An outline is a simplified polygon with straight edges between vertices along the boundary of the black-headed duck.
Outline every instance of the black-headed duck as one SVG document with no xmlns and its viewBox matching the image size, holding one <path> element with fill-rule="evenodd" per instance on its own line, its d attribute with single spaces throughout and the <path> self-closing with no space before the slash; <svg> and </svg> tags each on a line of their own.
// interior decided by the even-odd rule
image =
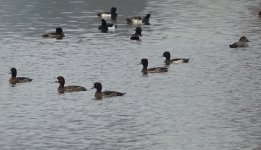
<svg viewBox="0 0 261 150">
<path fill-rule="evenodd" d="M 158 67 L 148 68 L 148 59 L 143 58 L 142 60 L 141 58 L 141 64 L 143 65 L 142 72 L 143 73 L 147 74 L 148 73 L 156 73 L 167 72 L 168 70 L 168 68 L 164 67 Z"/>
<path fill-rule="evenodd" d="M 9 83 L 12 84 L 20 83 L 31 82 L 32 80 L 32 79 L 25 77 L 17 77 L 17 72 L 16 68 L 11 68 L 11 73 L 10 71 L 11 77 L 9 80 Z"/>
<path fill-rule="evenodd" d="M 136 27 L 135 31 L 136 32 L 129 37 L 131 40 L 141 40 L 142 38 L 142 33 L 141 35 L 142 31 L 141 27 Z"/>
<path fill-rule="evenodd" d="M 165 51 L 162 56 L 163 57 L 165 57 L 166 58 L 164 62 L 167 66 L 168 65 L 172 63 L 176 64 L 181 63 L 188 63 L 189 62 L 189 58 L 177 58 L 171 59 L 170 60 L 171 56 L 169 51 Z"/>
<path fill-rule="evenodd" d="M 151 14 L 147 14 L 144 16 L 138 16 L 130 17 L 126 18 L 127 22 L 127 24 L 140 25 L 144 24 L 145 25 L 149 25 L 149 23 L 150 25 L 149 20 L 151 16 Z"/>
<path fill-rule="evenodd" d="M 99 27 L 98 29 L 102 32 L 107 33 L 105 32 L 111 31 L 115 31 L 116 27 L 115 25 L 111 23 L 107 23 L 105 20 L 105 19 L 100 20 L 102 21 L 102 23 Z"/>
<path fill-rule="evenodd" d="M 65 85 L 65 81 L 64 77 L 60 76 L 58 76 L 57 79 L 56 83 L 57 82 L 60 84 L 58 88 L 58 92 L 62 93 L 65 92 L 71 92 L 86 91 L 87 89 L 85 87 L 73 85 L 71 86 L 63 86 Z"/>
<path fill-rule="evenodd" d="M 250 42 L 247 38 L 246 36 L 241 36 L 239 40 L 239 41 L 236 42 L 228 46 L 231 48 L 246 47 L 250 46 L 248 44 L 248 42 Z"/>
<path fill-rule="evenodd" d="M 57 27 L 59 28 L 56 28 L 56 32 L 47 33 L 43 35 L 43 37 L 54 38 L 59 39 L 63 39 L 65 36 L 63 31 L 61 27 Z"/>
<path fill-rule="evenodd" d="M 105 97 L 103 98 L 108 97 L 118 96 L 122 96 L 127 93 L 118 92 L 114 91 L 102 91 L 102 84 L 98 82 L 95 82 L 94 85 L 93 89 L 94 88 L 96 89 L 95 96 L 96 99 L 103 99 L 101 98 Z"/>
<path fill-rule="evenodd" d="M 103 12 L 96 14 L 103 19 L 107 19 L 110 18 L 112 20 L 116 20 L 118 15 L 116 12 L 117 11 L 116 7 L 112 7 L 110 11 L 111 12 Z"/>
</svg>

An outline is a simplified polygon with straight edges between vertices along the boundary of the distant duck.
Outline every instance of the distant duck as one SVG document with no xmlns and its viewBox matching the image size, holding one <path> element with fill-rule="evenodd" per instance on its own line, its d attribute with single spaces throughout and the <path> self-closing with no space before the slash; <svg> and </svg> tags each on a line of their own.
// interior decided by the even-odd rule
<svg viewBox="0 0 261 150">
<path fill-rule="evenodd" d="M 32 79 L 25 77 L 15 77 L 17 76 L 17 72 L 16 68 L 11 68 L 11 73 L 10 71 L 11 77 L 9 80 L 9 83 L 12 84 L 20 83 L 31 82 L 32 80 Z"/>
<path fill-rule="evenodd" d="M 181 63 L 188 63 L 189 62 L 189 58 L 178 58 L 170 59 L 171 57 L 170 52 L 166 51 L 165 51 L 162 56 L 163 57 L 165 57 L 166 58 L 164 62 L 167 66 L 168 65 L 172 63 L 176 64 Z"/>
<path fill-rule="evenodd" d="M 143 16 L 138 16 L 130 17 L 126 18 L 127 22 L 127 24 L 140 25 L 144 24 L 145 25 L 149 25 L 150 24 L 149 21 L 151 14 L 146 14 L 146 15 L 142 17 Z"/>
<path fill-rule="evenodd" d="M 245 36 L 241 36 L 239 40 L 239 41 L 236 42 L 228 46 L 231 48 L 246 47 L 250 46 L 248 44 L 248 42 L 250 42 Z"/>
<path fill-rule="evenodd" d="M 41 36 L 50 38 L 63 39 L 65 37 L 64 33 L 61 27 L 57 27 L 59 28 L 56 28 L 56 32 L 47 33 Z"/>
<path fill-rule="evenodd" d="M 102 21 L 102 23 L 99 27 L 98 29 L 102 32 L 107 33 L 105 32 L 111 31 L 115 31 L 116 27 L 115 25 L 111 23 L 107 23 L 105 20 L 105 19 L 100 20 Z"/>
<path fill-rule="evenodd" d="M 95 96 L 96 99 L 102 99 L 104 96 L 104 98 L 106 97 L 121 96 L 125 95 L 127 93 L 123 93 L 114 91 L 102 91 L 102 87 L 101 83 L 97 82 L 95 82 L 94 85 L 93 89 L 94 88 L 96 89 Z"/>
<path fill-rule="evenodd" d="M 142 30 L 141 27 L 137 27 L 135 30 L 135 33 L 130 36 L 129 38 L 132 40 L 141 40 L 142 38 L 142 33 L 141 35 Z"/>
<path fill-rule="evenodd" d="M 261 16 L 261 12 L 260 10 L 258 14 L 259 16 L 260 18 Z"/>
<path fill-rule="evenodd" d="M 63 86 L 65 85 L 65 81 L 64 77 L 60 76 L 58 76 L 57 79 L 56 83 L 57 82 L 60 84 L 58 88 L 58 92 L 62 93 L 67 92 L 73 92 L 82 91 L 86 91 L 87 89 L 85 87 L 73 85 L 71 86 Z"/>
<path fill-rule="evenodd" d="M 111 12 L 103 12 L 96 14 L 103 19 L 109 19 L 110 18 L 112 20 L 116 20 L 118 15 L 116 12 L 117 11 L 116 7 L 112 7 L 110 11 Z"/>
<path fill-rule="evenodd" d="M 141 64 L 143 65 L 142 72 L 143 73 L 145 74 L 150 73 L 156 73 L 167 72 L 168 70 L 168 68 L 164 67 L 158 67 L 148 68 L 148 59 L 143 58 L 142 60 L 141 58 Z"/>
</svg>

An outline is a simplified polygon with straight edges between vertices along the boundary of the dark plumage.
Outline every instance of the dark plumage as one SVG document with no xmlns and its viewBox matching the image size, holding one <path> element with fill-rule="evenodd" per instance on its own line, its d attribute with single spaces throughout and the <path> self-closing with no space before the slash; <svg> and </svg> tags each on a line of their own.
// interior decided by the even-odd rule
<svg viewBox="0 0 261 150">
<path fill-rule="evenodd" d="M 96 14 L 103 19 L 111 18 L 111 20 L 116 20 L 118 15 L 116 12 L 117 11 L 116 7 L 112 7 L 110 11 L 111 12 L 103 12 Z"/>
<path fill-rule="evenodd" d="M 168 65 L 172 63 L 177 63 L 175 64 L 180 63 L 188 63 L 189 62 L 189 58 L 178 58 L 170 59 L 171 57 L 170 52 L 166 51 L 162 54 L 164 55 L 162 56 L 166 58 L 164 62 L 167 66 Z"/>
<path fill-rule="evenodd" d="M 151 14 L 146 14 L 146 15 L 142 17 L 143 16 L 138 16 L 130 17 L 126 18 L 127 24 L 142 25 L 140 24 L 149 25 L 150 24 L 149 21 Z"/>
<path fill-rule="evenodd" d="M 62 93 L 65 92 L 73 92 L 82 91 L 86 91 L 87 89 L 85 87 L 73 85 L 71 86 L 63 86 L 65 85 L 65 81 L 64 77 L 60 76 L 57 77 L 57 82 L 60 84 L 58 88 L 58 92 Z"/>
<path fill-rule="evenodd" d="M 141 58 L 141 64 L 143 65 L 142 72 L 146 74 L 147 73 L 156 73 L 167 72 L 168 70 L 168 68 L 164 67 L 158 67 L 148 68 L 148 59 L 143 58 L 142 60 Z"/>
<path fill-rule="evenodd" d="M 22 83 L 27 82 L 31 82 L 32 80 L 32 79 L 25 77 L 15 77 L 17 76 L 17 72 L 16 68 L 11 68 L 11 73 L 10 71 L 11 77 L 9 80 L 10 85 L 11 84 Z"/>
<path fill-rule="evenodd" d="M 141 40 L 142 36 L 141 32 L 142 34 L 142 30 L 141 27 L 137 27 L 135 30 L 135 33 L 130 36 L 129 38 L 132 40 Z"/>
<path fill-rule="evenodd" d="M 109 97 L 118 96 L 122 96 L 127 93 L 123 93 L 114 91 L 102 91 L 102 87 L 101 83 L 97 82 L 95 82 L 94 85 L 93 89 L 94 88 L 96 88 L 95 97 L 97 99 L 102 99 L 104 97 Z"/>
<path fill-rule="evenodd" d="M 100 20 L 102 21 L 102 23 L 99 27 L 98 29 L 102 32 L 107 33 L 105 32 L 111 31 L 115 31 L 116 27 L 115 25 L 111 23 L 107 23 L 105 20 L 105 19 Z"/>
<path fill-rule="evenodd" d="M 56 28 L 56 32 L 47 33 L 41 36 L 43 37 L 54 38 L 59 39 L 63 39 L 65 36 L 63 31 L 61 27 L 57 27 L 59 28 Z"/>
</svg>

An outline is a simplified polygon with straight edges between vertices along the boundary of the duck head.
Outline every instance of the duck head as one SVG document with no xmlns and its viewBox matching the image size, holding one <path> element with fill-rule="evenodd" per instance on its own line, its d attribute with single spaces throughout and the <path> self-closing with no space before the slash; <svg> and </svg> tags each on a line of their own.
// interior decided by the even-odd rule
<svg viewBox="0 0 261 150">
<path fill-rule="evenodd" d="M 62 28 L 61 27 L 57 27 L 56 30 L 57 35 L 58 34 L 62 34 L 63 32 Z"/>
<path fill-rule="evenodd" d="M 98 89 L 96 90 L 101 92 L 102 88 L 102 87 L 101 83 L 97 82 L 95 82 L 93 88 Z"/>
<path fill-rule="evenodd" d="M 12 77 L 16 77 L 17 73 L 17 72 L 16 68 L 11 68 L 10 71 L 10 75 L 11 73 Z"/>
<path fill-rule="evenodd" d="M 239 40 L 241 42 L 250 42 L 247 38 L 246 36 L 241 36 Z"/>
<path fill-rule="evenodd" d="M 115 14 L 117 9 L 115 8 L 117 7 L 112 7 L 110 11 L 112 13 L 110 14 Z"/>
<path fill-rule="evenodd" d="M 141 27 L 138 27 L 135 29 L 136 33 L 137 34 L 141 36 L 142 31 Z"/>
</svg>

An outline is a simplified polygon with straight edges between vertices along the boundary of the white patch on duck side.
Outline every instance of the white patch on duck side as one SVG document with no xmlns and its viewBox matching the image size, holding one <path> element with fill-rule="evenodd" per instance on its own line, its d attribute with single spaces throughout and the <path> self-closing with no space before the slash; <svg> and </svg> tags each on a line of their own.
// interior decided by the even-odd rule
<svg viewBox="0 0 261 150">
<path fill-rule="evenodd" d="M 132 24 L 137 25 L 143 24 L 142 20 L 137 19 L 133 19 L 131 20 Z"/>
<path fill-rule="evenodd" d="M 111 14 L 102 13 L 101 16 L 102 19 L 110 19 L 111 18 Z"/>
<path fill-rule="evenodd" d="M 180 60 L 176 60 L 171 63 L 177 64 L 185 62 L 181 59 Z"/>
<path fill-rule="evenodd" d="M 111 31 L 115 31 L 116 29 L 115 25 L 111 26 L 113 27 L 108 27 L 108 30 Z"/>
</svg>

